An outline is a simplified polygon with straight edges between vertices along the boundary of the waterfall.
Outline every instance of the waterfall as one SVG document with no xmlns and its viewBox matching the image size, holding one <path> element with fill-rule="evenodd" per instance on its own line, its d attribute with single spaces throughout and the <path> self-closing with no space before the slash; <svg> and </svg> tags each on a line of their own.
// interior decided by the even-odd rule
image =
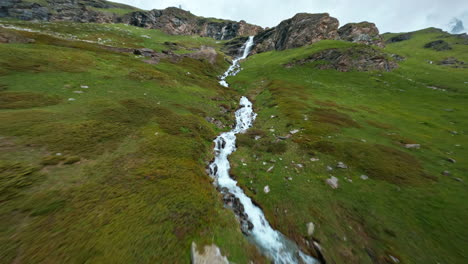
<svg viewBox="0 0 468 264">
<path fill-rule="evenodd" d="M 231 66 L 228 69 L 220 78 L 221 79 L 219 83 L 223 86 L 225 87 L 229 87 L 229 85 L 226 81 L 227 76 L 234 76 L 239 73 L 241 69 L 240 65 L 240 61 L 247 58 L 254 44 L 254 36 L 250 36 L 247 42 L 243 44 L 242 48 L 241 49 L 242 55 L 234 59 Z"/>
<path fill-rule="evenodd" d="M 260 249 L 263 254 L 272 259 L 274 263 L 280 264 L 293 263 L 318 263 L 315 259 L 302 252 L 297 245 L 282 234 L 271 227 L 260 208 L 254 205 L 252 201 L 229 175 L 230 165 L 228 158 L 236 149 L 236 134 L 245 132 L 251 127 L 256 117 L 251 102 L 245 97 L 241 97 L 240 102 L 240 107 L 235 113 L 236 125 L 231 131 L 223 133 L 214 140 L 215 146 L 214 150 L 215 154 L 215 160 L 209 165 L 210 172 L 210 176 L 214 178 L 214 183 L 223 196 L 226 206 L 233 210 L 241 224 L 242 232 Z M 228 76 L 235 76 L 240 70 L 240 60 L 246 59 L 253 45 L 253 37 L 250 37 L 248 41 L 242 47 L 242 55 L 234 60 L 232 65 L 223 76 L 220 83 L 226 87 L 229 85 L 224 80 Z"/>
</svg>

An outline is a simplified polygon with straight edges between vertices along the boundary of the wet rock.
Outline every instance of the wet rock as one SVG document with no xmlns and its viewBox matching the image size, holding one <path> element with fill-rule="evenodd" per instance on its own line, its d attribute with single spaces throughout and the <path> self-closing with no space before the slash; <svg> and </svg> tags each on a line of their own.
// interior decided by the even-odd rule
<svg viewBox="0 0 468 264">
<path fill-rule="evenodd" d="M 347 165 L 342 162 L 337 162 L 339 163 L 335 166 L 338 168 L 342 169 L 346 169 L 349 167 Z"/>
<path fill-rule="evenodd" d="M 358 43 L 369 45 L 375 45 L 382 48 L 385 46 L 382 38 L 379 34 L 379 30 L 374 23 L 364 22 L 358 23 L 350 23 L 345 25 L 338 29 L 338 34 L 340 39 L 343 40 Z"/>
<path fill-rule="evenodd" d="M 452 48 L 448 43 L 443 40 L 437 40 L 428 43 L 424 45 L 424 48 L 431 49 L 438 51 L 442 51 L 451 50 Z"/>
<path fill-rule="evenodd" d="M 135 49 L 133 53 L 136 55 L 138 55 L 146 57 L 151 57 L 155 52 L 154 50 L 146 48 L 143 48 L 139 49 Z"/>
<path fill-rule="evenodd" d="M 243 205 L 237 197 L 233 194 L 229 192 L 227 188 L 223 188 L 221 189 L 221 193 L 223 196 L 223 201 L 227 208 L 231 209 L 238 218 L 239 222 L 240 222 L 241 230 L 244 234 L 248 235 L 249 233 L 253 228 L 253 224 L 249 221 L 247 213 L 246 213 Z"/>
<path fill-rule="evenodd" d="M 333 176 L 331 178 L 327 179 L 326 178 L 326 183 L 331 187 L 334 189 L 337 189 L 339 186 L 338 182 L 338 178 L 337 178 Z"/>
<path fill-rule="evenodd" d="M 420 149 L 421 145 L 419 144 L 405 144 L 404 147 L 408 149 Z"/>
<path fill-rule="evenodd" d="M 307 232 L 308 236 L 312 236 L 314 232 L 315 228 L 314 224 L 311 222 L 310 222 L 306 224 Z"/>
<path fill-rule="evenodd" d="M 386 43 L 394 43 L 403 41 L 411 39 L 412 35 L 411 33 L 404 33 L 406 34 L 401 34 L 393 37 L 387 40 Z"/>
<path fill-rule="evenodd" d="M 373 48 L 364 46 L 365 47 L 356 47 L 340 49 L 336 49 L 336 48 L 324 50 L 311 55 L 307 58 L 291 62 L 284 65 L 287 69 L 295 66 L 318 61 L 327 63 L 320 63 L 314 66 L 315 68 L 322 69 L 334 69 L 342 72 L 346 72 L 354 70 L 359 71 L 372 71 L 376 70 L 381 71 L 391 71 L 397 68 L 398 64 L 393 60 L 389 58 L 387 54 Z"/>
<path fill-rule="evenodd" d="M 197 246 L 195 242 L 192 242 L 191 249 L 191 263 L 194 264 L 206 264 L 210 263 L 217 264 L 229 264 L 227 257 L 223 256 L 222 255 L 220 249 L 215 245 L 214 244 L 205 246 L 203 250 L 202 249 L 203 254 L 197 250 Z"/>
</svg>

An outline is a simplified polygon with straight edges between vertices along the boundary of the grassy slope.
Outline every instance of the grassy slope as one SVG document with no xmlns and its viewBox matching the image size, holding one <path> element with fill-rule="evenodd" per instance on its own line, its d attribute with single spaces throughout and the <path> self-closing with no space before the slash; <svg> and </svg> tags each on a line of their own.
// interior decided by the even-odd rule
<svg viewBox="0 0 468 264">
<path fill-rule="evenodd" d="M 232 213 L 224 208 L 205 171 L 205 162 L 211 158 L 211 141 L 220 130 L 203 118 L 210 115 L 230 125 L 232 120 L 219 112 L 219 104 L 234 108 L 238 97 L 231 91 L 219 87 L 215 79 L 227 65 L 220 55 L 216 65 L 188 58 L 176 63 L 165 61 L 151 66 L 132 54 L 118 53 L 102 49 L 98 44 L 60 39 L 49 35 L 8 30 L 36 40 L 35 44 L 0 44 L 0 244 L 0 262 L 44 263 L 188 263 L 190 243 L 216 243 L 229 258 L 239 263 L 245 263 L 250 259 L 261 258 L 243 236 Z M 105 44 L 123 47 L 146 47 L 160 50 L 165 48 L 164 41 L 176 41 L 182 54 L 202 44 L 218 47 L 214 40 L 188 37 L 168 36 L 158 31 L 115 25 L 52 23 L 42 24 L 8 21 L 8 24 L 35 29 L 61 37 L 91 40 L 106 40 Z"/>
<path fill-rule="evenodd" d="M 252 56 L 243 63 L 244 71 L 229 80 L 237 90 L 253 99 L 258 118 L 250 134 L 239 137 L 239 149 L 232 158 L 233 173 L 250 196 L 262 205 L 267 216 L 274 226 L 300 243 L 306 235 L 306 222 L 313 221 L 316 226 L 315 238 L 319 240 L 330 263 L 392 263 L 390 255 L 398 258 L 404 263 L 464 263 L 468 257 L 465 247 L 468 235 L 465 222 L 468 217 L 466 175 L 468 168 L 467 108 L 468 70 L 429 64 L 451 56 L 463 61 L 468 62 L 468 46 L 453 44 L 460 41 L 429 29 L 414 33 L 412 40 L 388 45 L 384 51 L 401 55 L 407 58 L 395 72 L 339 72 L 332 70 L 317 70 L 310 64 L 286 69 L 282 65 L 294 59 L 301 58 L 323 49 L 349 47 L 356 44 L 334 41 L 323 41 L 307 47 L 279 52 L 270 52 Z M 423 48 L 424 44 L 440 38 L 452 43 L 454 50 L 439 52 Z M 303 129 L 285 142 L 276 142 L 275 135 L 285 135 L 292 129 Z M 332 190 L 324 181 L 332 175 L 339 178 L 340 189 Z M 340 161 L 345 162 L 350 168 L 327 171 L 326 166 L 334 167 Z M 407 150 L 401 144 L 416 143 L 423 145 L 420 150 Z M 267 184 L 272 189 L 268 195 L 262 191 Z M 440 175 L 443 170 L 450 170 L 451 176 Z M 435 86 L 448 91 L 432 90 L 427 86 Z M 360 179 L 361 174 L 369 175 L 369 180 Z M 455 164 L 448 162 L 447 158 L 458 160 Z M 258 135 L 264 137 L 257 141 L 252 138 Z M 315 162 L 310 161 L 311 157 L 320 158 Z M 305 168 L 297 168 L 296 163 L 302 164 Z M 464 182 L 458 182 L 455 178 L 461 178 Z M 273 171 L 266 172 L 273 165 Z"/>
</svg>

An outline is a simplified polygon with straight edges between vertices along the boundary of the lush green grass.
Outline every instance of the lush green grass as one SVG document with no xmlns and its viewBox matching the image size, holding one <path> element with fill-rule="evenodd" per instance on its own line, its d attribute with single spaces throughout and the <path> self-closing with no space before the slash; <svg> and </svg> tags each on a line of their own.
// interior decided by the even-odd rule
<svg viewBox="0 0 468 264">
<path fill-rule="evenodd" d="M 189 52 L 189 48 L 212 44 L 217 45 L 212 40 L 188 37 L 172 37 L 157 31 L 140 29 L 125 26 L 63 23 L 46 23 L 42 24 L 8 21 L 18 26 L 39 29 L 45 33 L 16 32 L 37 41 L 33 44 L 0 44 L 0 197 L 0 249 L 1 263 L 21 262 L 26 263 L 185 263 L 189 262 L 190 246 L 193 240 L 201 247 L 205 244 L 216 243 L 230 260 L 243 264 L 255 258 L 261 263 L 262 258 L 242 234 L 233 214 L 223 207 L 222 201 L 205 171 L 206 162 L 212 158 L 212 140 L 221 130 L 206 121 L 205 117 L 213 117 L 229 125 L 233 122 L 232 117 L 221 113 L 219 106 L 234 109 L 238 98 L 233 91 L 221 88 L 215 78 L 228 66 L 220 55 L 214 66 L 207 61 L 185 58 L 175 64 L 168 60 L 155 65 L 147 64 L 132 54 L 109 51 L 98 44 L 66 39 L 67 34 L 74 34 L 79 38 L 94 40 L 98 37 L 109 39 L 110 44 L 118 43 L 120 47 L 138 47 L 163 48 L 165 41 L 177 42 L 181 52 Z"/>
<path fill-rule="evenodd" d="M 323 41 L 307 47 L 279 52 L 269 52 L 252 56 L 243 63 L 244 71 L 229 80 L 235 89 L 251 98 L 258 116 L 254 126 L 255 133 L 239 137 L 239 148 L 232 158 L 233 173 L 247 192 L 259 203 L 274 226 L 301 244 L 306 234 L 306 222 L 313 221 L 317 227 L 314 237 L 320 241 L 326 258 L 330 263 L 392 263 L 390 255 L 398 258 L 403 263 L 464 263 L 468 257 L 465 247 L 468 234 L 464 223 L 468 216 L 466 178 L 468 153 L 467 120 L 468 70 L 437 65 L 438 61 L 451 57 L 468 62 L 468 46 L 460 44 L 460 39 L 429 29 L 414 33 L 411 40 L 390 44 L 383 50 L 390 54 L 398 54 L 406 58 L 397 70 L 390 72 L 340 72 L 332 70 L 318 70 L 311 63 L 286 69 L 283 65 L 325 49 L 353 47 L 357 44 L 335 41 Z M 422 48 L 426 43 L 442 38 L 453 46 L 451 51 L 438 51 Z M 331 176 L 338 177 L 340 187 L 335 191 L 324 182 Z M 266 146 L 286 142 L 286 151 L 276 152 Z M 288 140 L 279 140 L 275 136 L 285 136 L 293 129 L 301 129 Z M 421 149 L 406 149 L 403 144 L 420 143 Z M 336 168 L 337 162 L 344 162 L 349 169 Z M 262 188 L 268 184 L 272 192 L 265 194 Z M 444 170 L 450 171 L 450 176 L 441 175 Z M 363 174 L 370 176 L 367 181 L 360 178 Z M 263 139 L 255 140 L 255 135 L 261 135 Z M 448 158 L 456 159 L 456 163 L 448 162 Z M 446 90 L 433 90 L 430 86 Z"/>
</svg>

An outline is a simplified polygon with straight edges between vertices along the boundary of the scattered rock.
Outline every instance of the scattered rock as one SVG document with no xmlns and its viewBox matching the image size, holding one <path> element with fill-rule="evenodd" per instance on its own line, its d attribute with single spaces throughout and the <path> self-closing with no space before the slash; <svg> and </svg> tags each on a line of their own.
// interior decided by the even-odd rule
<svg viewBox="0 0 468 264">
<path fill-rule="evenodd" d="M 349 167 L 347 165 L 342 162 L 337 162 L 339 163 L 335 166 L 338 168 L 342 169 L 346 169 Z"/>
<path fill-rule="evenodd" d="M 419 144 L 405 144 L 405 145 L 404 147 L 408 149 L 420 149 L 421 145 Z"/>
<path fill-rule="evenodd" d="M 88 89 L 90 87 L 86 85 L 81 85 L 80 88 L 84 89 Z"/>
<path fill-rule="evenodd" d="M 314 232 L 315 228 L 314 224 L 311 222 L 310 222 L 306 224 L 307 232 L 308 236 L 312 236 Z"/>
<path fill-rule="evenodd" d="M 362 175 L 359 177 L 363 180 L 366 180 L 370 178 L 366 175 Z"/>
<path fill-rule="evenodd" d="M 339 187 L 338 182 L 338 178 L 337 178 L 333 176 L 331 178 L 327 179 L 326 178 L 326 183 L 331 187 L 334 189 L 337 189 Z"/>
<path fill-rule="evenodd" d="M 296 129 L 291 131 L 290 130 L 290 134 L 294 135 L 295 134 L 299 132 L 301 130 Z"/>
<path fill-rule="evenodd" d="M 68 101 L 75 101 L 77 99 L 73 98 L 68 98 Z"/>
<path fill-rule="evenodd" d="M 390 259 L 395 263 L 400 263 L 400 260 L 397 258 L 391 255 L 389 255 Z"/>
<path fill-rule="evenodd" d="M 220 249 L 215 245 L 214 244 L 209 246 L 208 245 L 204 247 L 203 253 L 199 252 L 198 252 L 196 243 L 192 241 L 191 250 L 191 263 L 194 264 L 229 264 L 227 257 L 223 256 L 222 255 Z"/>
<path fill-rule="evenodd" d="M 265 186 L 263 190 L 264 190 L 264 193 L 268 194 L 270 192 L 270 188 L 267 184 L 267 186 Z"/>
<path fill-rule="evenodd" d="M 310 161 L 315 162 L 320 160 L 317 158 L 311 158 Z"/>
<path fill-rule="evenodd" d="M 445 170 L 445 172 L 444 170 L 441 174 L 445 176 L 450 176 L 451 175 L 450 171 Z"/>
<path fill-rule="evenodd" d="M 451 163 L 456 163 L 456 160 L 452 158 L 447 158 L 446 160 Z"/>
<path fill-rule="evenodd" d="M 461 61 L 457 59 L 454 57 L 448 57 L 441 61 L 437 62 L 438 65 L 447 66 L 449 66 L 453 68 L 468 68 L 468 64 L 463 61 Z"/>
<path fill-rule="evenodd" d="M 424 48 L 433 49 L 437 51 L 442 51 L 451 50 L 452 48 L 448 43 L 443 40 L 437 40 L 428 43 L 424 45 Z"/>
<path fill-rule="evenodd" d="M 272 166 L 268 168 L 267 171 L 267 172 L 271 172 L 273 170 L 275 166 Z"/>
<path fill-rule="evenodd" d="M 326 167 L 327 171 L 331 171 L 334 169 L 330 166 L 328 166 Z"/>
<path fill-rule="evenodd" d="M 459 182 L 463 182 L 463 180 L 462 179 L 457 177 L 453 177 L 454 180 Z"/>
<path fill-rule="evenodd" d="M 387 40 L 386 43 L 394 43 L 403 41 L 411 39 L 412 36 L 411 33 L 404 33 L 406 34 L 401 34 L 393 37 Z"/>
</svg>

